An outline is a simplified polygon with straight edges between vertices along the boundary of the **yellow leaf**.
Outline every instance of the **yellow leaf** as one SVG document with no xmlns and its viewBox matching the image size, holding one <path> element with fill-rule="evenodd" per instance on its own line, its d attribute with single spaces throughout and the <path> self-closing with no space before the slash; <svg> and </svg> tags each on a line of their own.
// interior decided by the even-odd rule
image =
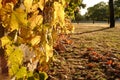
<svg viewBox="0 0 120 80">
<path fill-rule="evenodd" d="M 12 13 L 11 16 L 10 25 L 11 31 L 16 30 L 14 29 L 18 30 L 19 26 L 18 22 L 14 13 Z"/>
<path fill-rule="evenodd" d="M 14 5 L 13 3 L 7 3 L 4 8 L 8 11 L 6 12 L 10 11 L 8 12 L 13 11 Z"/>
<path fill-rule="evenodd" d="M 0 10 L 2 7 L 2 3 L 1 5 L 2 0 L 0 0 Z"/>
<path fill-rule="evenodd" d="M 22 64 L 23 57 L 23 53 L 21 49 L 13 46 L 11 46 L 11 52 L 9 49 L 10 53 L 7 53 L 11 55 L 8 56 L 7 54 L 8 58 L 8 65 L 12 66 L 12 64 L 17 64 L 18 65 Z M 8 48 L 9 48 L 9 47 L 8 46 Z M 13 49 L 12 50 L 12 48 L 13 48 Z"/>
<path fill-rule="evenodd" d="M 26 42 L 23 40 L 24 39 L 18 36 L 17 37 L 17 41 L 15 41 L 19 44 Z"/>
<path fill-rule="evenodd" d="M 40 38 L 42 37 L 39 36 L 37 36 L 33 38 L 30 42 L 32 46 L 36 45 L 40 42 Z"/>
<path fill-rule="evenodd" d="M 74 26 L 72 25 L 70 20 L 69 19 L 65 19 L 65 31 L 68 35 L 68 33 L 73 33 L 74 31 Z"/>
<path fill-rule="evenodd" d="M 6 36 L 5 36 L 1 38 L 2 46 L 2 47 L 11 42 L 9 38 Z"/>
<path fill-rule="evenodd" d="M 19 9 L 15 9 L 17 10 L 12 12 L 14 13 L 11 14 L 10 27 L 12 31 L 16 29 L 17 31 L 18 29 L 21 24 L 25 26 L 26 26 L 28 21 L 27 20 L 27 14 L 23 11 L 25 10 Z"/>
<path fill-rule="evenodd" d="M 12 45 L 13 46 L 9 45 L 6 45 L 6 55 L 9 56 L 10 56 L 10 54 L 14 51 L 15 47 Z"/>
<path fill-rule="evenodd" d="M 27 68 L 25 67 L 21 67 L 16 74 L 17 79 L 19 80 L 21 78 L 25 77 L 27 74 Z"/>
<path fill-rule="evenodd" d="M 9 70 L 9 75 L 11 76 L 15 75 L 15 74 L 19 69 L 19 65 L 13 64 L 12 65 Z"/>
<path fill-rule="evenodd" d="M 31 8 L 30 12 L 34 12 L 37 11 L 38 7 L 38 6 L 37 2 L 36 4 L 33 4 Z"/>
<path fill-rule="evenodd" d="M 23 9 L 19 8 L 17 9 L 15 9 L 17 10 L 13 12 L 16 17 L 16 19 L 17 19 L 19 23 L 21 23 L 25 26 L 26 26 L 28 22 L 27 19 L 27 14 Z"/>
<path fill-rule="evenodd" d="M 46 62 L 50 61 L 49 60 L 53 55 L 53 49 L 52 45 L 45 44 L 47 45 L 45 45 L 46 55 Z"/>
<path fill-rule="evenodd" d="M 64 5 L 65 7 L 65 2 L 66 4 L 65 0 L 61 0 L 62 5 Z"/>
<path fill-rule="evenodd" d="M 32 7 L 33 0 L 24 0 L 24 4 L 26 8 L 26 11 L 29 12 L 31 7 Z"/>
<path fill-rule="evenodd" d="M 43 11 L 45 4 L 48 0 L 40 0 L 40 2 L 38 4 L 40 9 Z"/>
<path fill-rule="evenodd" d="M 20 48 L 16 48 L 16 46 L 13 52 L 12 52 L 8 58 L 8 62 L 9 70 L 9 75 L 11 76 L 15 75 L 18 71 L 20 67 L 21 64 L 22 66 L 23 57 L 23 53 L 21 49 Z"/>
<path fill-rule="evenodd" d="M 54 2 L 54 18 L 53 22 L 56 23 L 60 23 L 61 26 L 64 26 L 64 21 L 65 15 L 63 6 L 58 2 Z"/>
<path fill-rule="evenodd" d="M 58 38 L 58 34 L 56 30 L 53 30 L 52 33 L 52 37 L 54 41 L 52 42 L 56 42 L 56 41 Z"/>
<path fill-rule="evenodd" d="M 41 15 L 36 15 L 32 16 L 29 20 L 29 23 L 31 23 L 30 26 L 31 29 L 35 29 L 33 28 L 39 25 L 42 24 L 43 20 L 43 16 Z"/>
<path fill-rule="evenodd" d="M 13 3 L 7 3 L 6 6 L 1 8 L 0 11 L 0 18 L 2 22 L 3 27 L 7 27 L 8 28 L 10 22 L 11 14 L 12 10 L 13 12 L 13 7 L 14 7 Z M 0 5 L 2 6 L 1 3 Z"/>
</svg>

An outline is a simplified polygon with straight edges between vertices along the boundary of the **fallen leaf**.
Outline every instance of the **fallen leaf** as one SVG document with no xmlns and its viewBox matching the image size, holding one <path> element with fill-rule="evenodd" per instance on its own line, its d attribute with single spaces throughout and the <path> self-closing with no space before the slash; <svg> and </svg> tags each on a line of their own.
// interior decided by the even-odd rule
<svg viewBox="0 0 120 80">
<path fill-rule="evenodd" d="M 95 52 L 92 52 L 92 55 L 97 55 L 99 53 Z"/>
<path fill-rule="evenodd" d="M 108 62 L 105 64 L 110 65 L 114 62 L 112 60 L 108 60 L 110 61 L 106 61 Z"/>
<path fill-rule="evenodd" d="M 89 67 L 87 68 L 92 68 L 96 67 L 96 64 L 94 63 L 90 63 L 86 65 Z"/>
<path fill-rule="evenodd" d="M 94 49 L 92 48 L 87 48 L 87 51 L 92 51 Z"/>
</svg>

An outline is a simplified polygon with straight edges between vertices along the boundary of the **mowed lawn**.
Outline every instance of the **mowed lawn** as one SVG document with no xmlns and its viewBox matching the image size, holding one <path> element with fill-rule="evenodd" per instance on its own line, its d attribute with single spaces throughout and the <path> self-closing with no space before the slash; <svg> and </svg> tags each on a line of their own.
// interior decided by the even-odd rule
<svg viewBox="0 0 120 80">
<path fill-rule="evenodd" d="M 109 24 L 107 23 L 94 23 L 96 24 L 88 23 L 80 23 L 78 24 L 74 23 L 75 29 L 74 34 L 72 36 L 73 39 L 78 39 L 77 42 L 79 45 L 79 47 L 83 48 L 90 47 L 96 49 L 98 49 L 102 51 L 113 51 L 115 50 L 120 51 L 120 23 L 116 23 L 116 24 L 115 28 L 109 28 Z"/>
<path fill-rule="evenodd" d="M 73 44 L 69 45 L 66 46 L 67 50 L 63 53 L 58 53 L 60 54 L 55 56 L 56 60 L 51 66 L 51 68 L 49 74 L 50 76 L 48 80 L 120 80 L 120 24 L 118 23 L 117 23 L 115 28 L 109 28 L 109 24 L 105 23 L 94 23 L 96 24 L 88 23 L 82 23 L 76 24 L 78 23 L 73 23 L 74 27 L 75 25 L 75 30 L 73 34 L 71 34 L 71 39 L 73 42 Z"/>
</svg>

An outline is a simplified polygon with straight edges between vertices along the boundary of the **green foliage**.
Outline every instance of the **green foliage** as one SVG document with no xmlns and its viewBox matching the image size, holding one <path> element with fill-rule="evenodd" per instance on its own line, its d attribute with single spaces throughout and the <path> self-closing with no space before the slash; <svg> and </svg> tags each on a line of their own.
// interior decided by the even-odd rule
<svg viewBox="0 0 120 80">
<path fill-rule="evenodd" d="M 41 72 L 39 73 L 40 79 L 41 80 L 45 80 L 49 77 L 48 76 L 45 72 Z"/>
<path fill-rule="evenodd" d="M 114 4 L 115 6 L 120 7 L 120 0 L 114 0 Z"/>
<path fill-rule="evenodd" d="M 103 2 L 101 2 L 97 4 L 92 7 L 90 7 L 88 8 L 88 12 L 85 14 L 89 19 L 94 20 L 100 20 L 98 21 L 108 20 L 109 16 L 109 10 L 108 12 L 109 9 L 107 4 Z"/>
<path fill-rule="evenodd" d="M 75 13 L 75 21 L 78 22 L 82 20 L 83 18 L 83 16 L 79 13 Z"/>
<path fill-rule="evenodd" d="M 69 0 L 65 9 L 65 12 L 69 18 L 74 19 L 75 17 L 75 15 L 74 15 L 76 11 L 79 12 L 79 10 L 81 7 L 85 7 L 85 4 L 82 4 L 82 1 L 84 0 Z"/>
<path fill-rule="evenodd" d="M 46 80 L 48 77 L 48 75 L 44 72 L 35 73 L 29 72 L 28 75 L 28 79 L 26 80 Z"/>
<path fill-rule="evenodd" d="M 120 0 L 115 0 L 114 3 L 115 15 L 116 20 L 118 18 L 120 18 Z"/>
</svg>

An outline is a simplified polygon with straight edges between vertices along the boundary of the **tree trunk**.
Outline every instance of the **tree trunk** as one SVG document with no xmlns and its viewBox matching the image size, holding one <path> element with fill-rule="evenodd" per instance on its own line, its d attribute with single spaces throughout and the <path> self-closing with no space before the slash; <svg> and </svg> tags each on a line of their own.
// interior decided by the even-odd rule
<svg viewBox="0 0 120 80">
<path fill-rule="evenodd" d="M 94 20 L 93 18 L 93 25 L 95 21 Z"/>
<path fill-rule="evenodd" d="M 110 17 L 110 28 L 116 27 L 115 26 L 115 22 L 114 15 L 114 11 L 113 0 L 109 0 L 109 5 Z"/>
</svg>

